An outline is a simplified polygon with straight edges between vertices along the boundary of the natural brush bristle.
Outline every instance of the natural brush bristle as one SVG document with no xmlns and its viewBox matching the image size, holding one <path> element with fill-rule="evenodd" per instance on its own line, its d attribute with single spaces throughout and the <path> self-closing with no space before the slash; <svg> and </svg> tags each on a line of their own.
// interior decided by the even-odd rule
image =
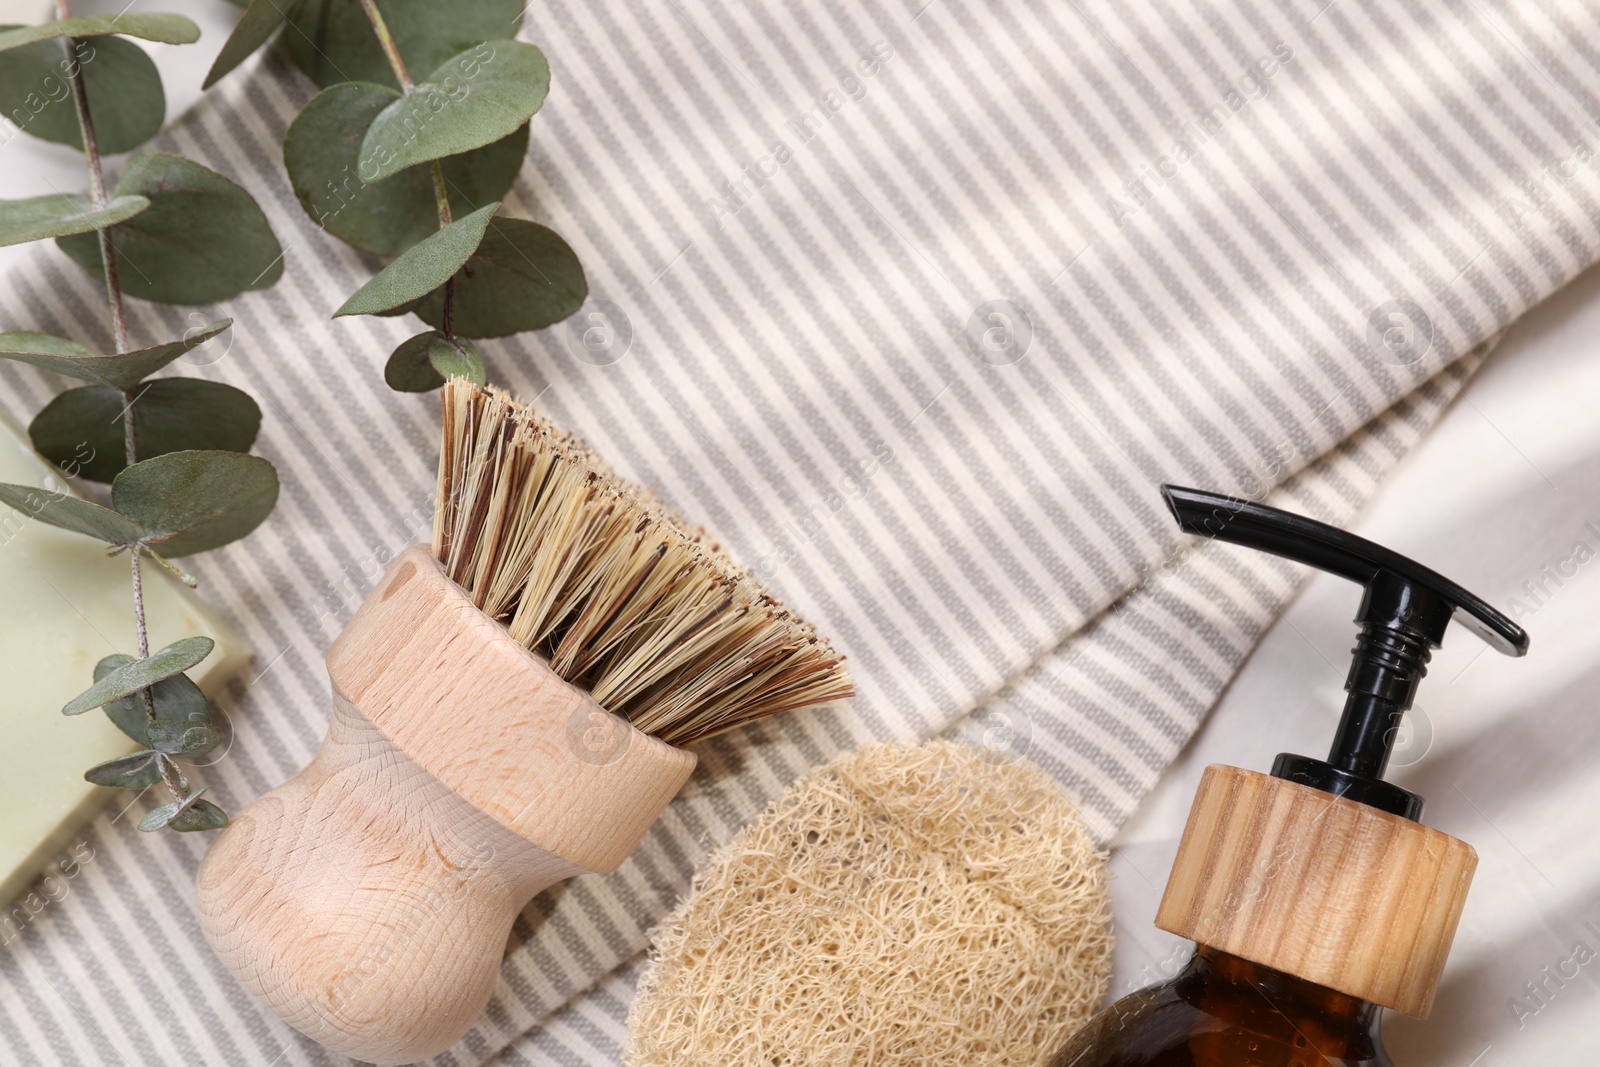
<svg viewBox="0 0 1600 1067">
<path fill-rule="evenodd" d="M 559 676 L 588 690 L 601 706 L 671 744 L 685 744 L 765 716 L 843 698 L 853 693 L 841 656 L 704 536 L 642 489 L 620 477 L 580 441 L 498 390 L 485 391 L 458 377 L 443 387 L 443 433 L 432 549 L 450 576 L 488 616 L 506 621 L 511 636 L 544 657 Z"/>
</svg>

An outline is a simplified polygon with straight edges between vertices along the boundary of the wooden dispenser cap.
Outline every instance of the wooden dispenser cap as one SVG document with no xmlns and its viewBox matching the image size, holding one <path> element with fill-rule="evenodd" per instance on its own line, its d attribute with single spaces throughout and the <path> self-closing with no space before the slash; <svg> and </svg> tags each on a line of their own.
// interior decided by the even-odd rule
<svg viewBox="0 0 1600 1067">
<path fill-rule="evenodd" d="M 1202 778 L 1155 922 L 1161 929 L 1339 992 L 1420 1018 L 1428 1016 L 1478 858 L 1471 846 L 1439 831 L 1369 806 L 1259 772 L 1212 764 Z"/>
</svg>

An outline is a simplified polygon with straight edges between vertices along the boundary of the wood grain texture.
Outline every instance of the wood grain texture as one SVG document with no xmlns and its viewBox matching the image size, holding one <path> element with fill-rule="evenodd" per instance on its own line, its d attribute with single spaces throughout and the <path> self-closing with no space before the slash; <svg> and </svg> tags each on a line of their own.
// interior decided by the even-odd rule
<svg viewBox="0 0 1600 1067">
<path fill-rule="evenodd" d="M 1471 846 L 1432 828 L 1331 794 L 1250 770 L 1212 764 L 1202 778 L 1155 923 L 1161 929 L 1318 984 L 1420 1018 L 1429 1014 L 1478 858 Z"/>
<path fill-rule="evenodd" d="M 298 775 L 246 807 L 214 841 L 199 870 L 197 893 L 202 929 L 219 957 L 246 987 L 302 1032 L 334 1050 L 377 1063 L 407 1062 L 436 1054 L 453 1044 L 481 1014 L 493 989 L 512 920 L 536 893 L 567 876 L 615 869 L 687 779 L 696 759 L 612 717 L 479 612 L 420 545 L 402 552 L 327 654 L 334 704 L 327 738 L 315 759 Z"/>
</svg>

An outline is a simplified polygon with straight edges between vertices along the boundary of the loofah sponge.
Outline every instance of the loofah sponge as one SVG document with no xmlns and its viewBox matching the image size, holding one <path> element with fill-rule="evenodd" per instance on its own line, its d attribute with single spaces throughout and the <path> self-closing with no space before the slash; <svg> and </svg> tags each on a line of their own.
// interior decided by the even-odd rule
<svg viewBox="0 0 1600 1067">
<path fill-rule="evenodd" d="M 714 853 L 689 897 L 655 931 L 655 948 L 629 1016 L 628 1067 L 826 1067 L 949 1064 L 1029 1067 L 1040 1063 L 1097 1008 L 1108 984 L 1112 943 L 1104 860 L 1067 795 L 1044 771 L 1025 761 L 1001 763 L 984 750 L 940 740 L 915 746 L 875 745 L 843 756 L 796 782 L 762 817 Z"/>
</svg>

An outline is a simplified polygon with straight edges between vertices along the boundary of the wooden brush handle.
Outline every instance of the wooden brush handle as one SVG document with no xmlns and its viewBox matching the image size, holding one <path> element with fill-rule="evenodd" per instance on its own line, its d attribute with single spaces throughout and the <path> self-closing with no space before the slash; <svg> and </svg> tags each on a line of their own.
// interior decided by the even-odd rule
<svg viewBox="0 0 1600 1067">
<path fill-rule="evenodd" d="M 244 808 L 214 840 L 198 871 L 200 925 L 216 953 L 245 986 L 300 1031 L 336 1051 L 378 1063 L 406 1062 L 438 1054 L 459 1039 L 488 1004 L 513 919 L 537 892 L 574 874 L 614 870 L 688 778 L 696 757 L 636 730 L 559 677 L 471 603 L 423 547 L 414 545 L 398 557 L 326 655 L 334 699 L 328 735 L 315 759 L 295 777 Z"/>
</svg>

